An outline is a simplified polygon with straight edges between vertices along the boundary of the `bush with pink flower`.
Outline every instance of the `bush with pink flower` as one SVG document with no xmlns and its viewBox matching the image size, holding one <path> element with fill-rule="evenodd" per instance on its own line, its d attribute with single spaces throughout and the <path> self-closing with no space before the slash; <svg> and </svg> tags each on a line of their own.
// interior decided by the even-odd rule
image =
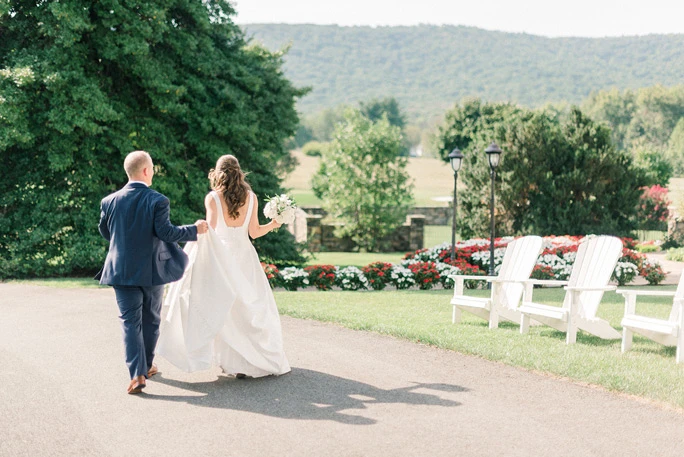
<svg viewBox="0 0 684 457">
<path fill-rule="evenodd" d="M 659 185 L 655 185 L 650 187 L 643 187 L 643 192 L 640 198 L 637 213 L 637 219 L 639 226 L 642 230 L 663 230 L 667 228 L 667 222 L 669 215 L 668 207 L 671 203 L 668 199 L 668 189 Z"/>
</svg>

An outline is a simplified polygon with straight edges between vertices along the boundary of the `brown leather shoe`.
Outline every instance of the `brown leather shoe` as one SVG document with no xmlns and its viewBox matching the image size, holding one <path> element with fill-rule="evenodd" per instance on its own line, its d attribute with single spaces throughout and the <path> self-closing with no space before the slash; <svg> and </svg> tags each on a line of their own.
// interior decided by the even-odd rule
<svg viewBox="0 0 684 457">
<path fill-rule="evenodd" d="M 158 373 L 158 369 L 156 365 L 153 364 L 149 370 L 147 374 L 148 379 Z"/>
<path fill-rule="evenodd" d="M 127 392 L 129 394 L 138 394 L 142 392 L 142 388 L 143 390 L 146 386 L 145 384 L 145 380 L 144 376 L 139 376 L 131 380 L 131 382 L 128 387 Z"/>
</svg>

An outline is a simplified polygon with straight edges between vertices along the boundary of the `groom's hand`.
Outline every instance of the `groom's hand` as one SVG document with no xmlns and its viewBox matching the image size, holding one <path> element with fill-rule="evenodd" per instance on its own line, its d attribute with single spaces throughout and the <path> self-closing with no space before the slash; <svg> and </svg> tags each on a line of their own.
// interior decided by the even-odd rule
<svg viewBox="0 0 684 457">
<path fill-rule="evenodd" d="M 203 234 L 207 232 L 208 230 L 208 223 L 204 220 L 199 220 L 194 224 L 197 228 L 197 233 L 199 234 Z"/>
</svg>

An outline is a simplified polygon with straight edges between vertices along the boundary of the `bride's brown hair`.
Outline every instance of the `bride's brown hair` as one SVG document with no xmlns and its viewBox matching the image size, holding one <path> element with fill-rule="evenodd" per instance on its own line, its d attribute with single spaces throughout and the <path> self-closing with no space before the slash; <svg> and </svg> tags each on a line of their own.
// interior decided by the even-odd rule
<svg viewBox="0 0 684 457">
<path fill-rule="evenodd" d="M 214 169 L 211 169 L 208 176 L 210 181 L 211 188 L 218 193 L 222 195 L 223 199 L 227 205 L 227 211 L 230 218 L 235 219 L 239 218 L 239 209 L 245 204 L 249 191 L 252 189 L 245 179 L 246 174 L 241 169 L 238 160 L 232 155 L 223 155 L 218 160 Z"/>
</svg>

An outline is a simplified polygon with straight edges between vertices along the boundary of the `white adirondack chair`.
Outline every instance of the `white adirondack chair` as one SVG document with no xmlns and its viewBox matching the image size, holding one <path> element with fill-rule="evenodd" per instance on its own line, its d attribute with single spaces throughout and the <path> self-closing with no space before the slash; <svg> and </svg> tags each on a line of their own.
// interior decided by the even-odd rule
<svg viewBox="0 0 684 457">
<path fill-rule="evenodd" d="M 523 334 L 528 332 L 531 319 L 566 333 L 566 344 L 572 344 L 576 342 L 577 331 L 580 329 L 604 339 L 618 339 L 622 336 L 606 321 L 595 316 L 604 292 L 616 288 L 608 284 L 616 264 L 622 253 L 622 242 L 617 238 L 610 236 L 599 236 L 588 240 L 580 245 L 567 286 L 565 286 L 566 293 L 562 307 L 550 306 L 532 302 L 532 286 L 526 287 L 523 302 L 519 309 L 522 315 L 520 329 Z"/>
<path fill-rule="evenodd" d="M 489 329 L 498 328 L 499 317 L 518 323 L 521 317 L 517 310 L 522 296 L 524 287 L 522 282 L 528 280 L 542 248 L 542 238 L 538 236 L 526 236 L 510 242 L 507 246 L 498 276 L 482 276 L 460 275 L 453 276 L 455 282 L 454 293 L 451 303 L 453 306 L 452 323 L 460 322 L 461 316 L 461 311 L 465 311 L 489 321 Z M 471 297 L 464 295 L 464 281 L 469 279 L 486 281 L 492 284 L 490 298 Z"/>
<path fill-rule="evenodd" d="M 621 324 L 623 328 L 622 347 L 622 352 L 628 351 L 632 346 L 633 333 L 637 333 L 661 344 L 668 346 L 676 346 L 676 363 L 684 362 L 684 272 L 680 277 L 678 286 L 676 291 L 621 290 L 616 291 L 625 297 L 625 313 Z M 648 317 L 636 314 L 636 297 L 641 296 L 674 296 L 673 303 L 669 318 L 667 320 Z"/>
</svg>

